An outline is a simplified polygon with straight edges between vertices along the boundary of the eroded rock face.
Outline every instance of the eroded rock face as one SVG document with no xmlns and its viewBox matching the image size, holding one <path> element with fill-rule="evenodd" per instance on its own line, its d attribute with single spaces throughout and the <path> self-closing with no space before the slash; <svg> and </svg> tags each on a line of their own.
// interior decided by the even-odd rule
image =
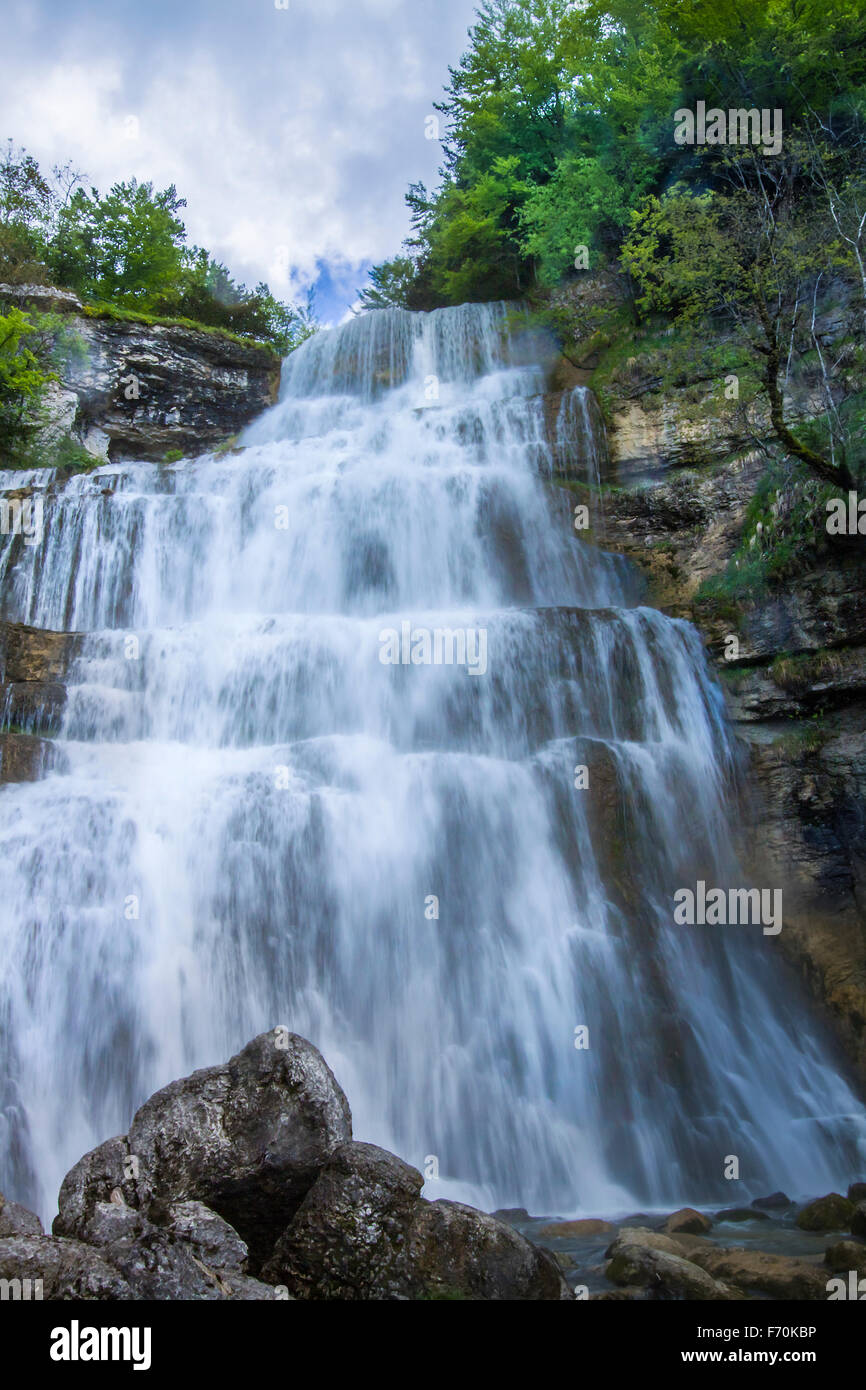
<svg viewBox="0 0 866 1390">
<path fill-rule="evenodd" d="M 698 626 L 717 669 L 744 755 L 743 801 L 736 815 L 745 881 L 778 885 L 784 892 L 785 918 L 779 944 L 832 1025 L 843 1050 L 866 1086 L 866 661 L 866 555 L 860 538 L 841 537 L 838 545 L 820 546 L 805 571 L 751 600 L 700 595 L 702 581 L 720 577 L 742 541 L 748 508 L 766 466 L 766 457 L 748 446 L 726 462 L 713 461 L 712 449 L 683 469 L 683 413 L 673 401 L 674 415 L 667 425 L 624 394 L 613 403 L 615 421 L 637 411 L 650 444 L 628 429 L 611 432 L 613 461 L 629 453 L 644 486 L 624 468 L 622 489 L 604 494 L 604 528 L 596 527 L 597 542 L 634 560 L 647 578 L 649 602 Z M 724 451 L 738 442 L 719 435 Z M 739 646 L 730 652 L 732 634 Z"/>
<path fill-rule="evenodd" d="M 16 735 L 53 733 L 59 724 L 66 698 L 64 680 L 80 641 L 77 635 L 38 629 L 24 624 L 0 621 L 0 697 L 3 727 Z M 6 744 L 4 762 L 10 774 L 16 769 L 21 774 L 30 766 L 41 766 L 46 756 L 35 741 L 30 745 Z M 4 775 L 4 780 L 33 780 L 25 775 Z"/>
<path fill-rule="evenodd" d="M 64 765 L 64 759 L 52 742 L 32 735 L 0 731 L 0 784 L 35 781 L 51 770 Z"/>
<path fill-rule="evenodd" d="M 56 392 L 57 429 L 71 432 L 93 455 L 95 462 L 128 458 L 161 460 L 172 449 L 191 456 L 210 450 L 233 435 L 276 399 L 280 364 L 269 348 L 234 341 L 225 335 L 179 326 L 154 326 L 87 315 L 74 295 L 45 287 L 0 285 L 0 302 L 64 312 L 64 340 L 73 345 L 63 352 Z"/>
</svg>

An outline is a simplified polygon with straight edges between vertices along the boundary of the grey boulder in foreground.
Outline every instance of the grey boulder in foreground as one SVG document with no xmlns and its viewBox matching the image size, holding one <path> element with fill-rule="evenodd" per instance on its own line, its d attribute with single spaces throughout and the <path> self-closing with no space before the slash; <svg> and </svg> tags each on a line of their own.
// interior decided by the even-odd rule
<svg viewBox="0 0 866 1390">
<path fill-rule="evenodd" d="M 500 1300 L 568 1300 L 574 1297 L 554 1257 L 497 1219 L 457 1202 L 423 1200 L 421 1173 L 375 1145 L 353 1142 L 349 1103 L 320 1053 L 308 1041 L 279 1027 L 256 1038 L 226 1064 L 199 1070 L 157 1092 L 136 1112 L 127 1135 L 111 1138 L 80 1159 L 63 1181 L 52 1236 L 43 1235 L 37 1217 L 0 1197 L 0 1279 L 30 1281 L 44 1299 L 157 1300 L 293 1299 L 388 1300 L 447 1299 Z"/>
</svg>

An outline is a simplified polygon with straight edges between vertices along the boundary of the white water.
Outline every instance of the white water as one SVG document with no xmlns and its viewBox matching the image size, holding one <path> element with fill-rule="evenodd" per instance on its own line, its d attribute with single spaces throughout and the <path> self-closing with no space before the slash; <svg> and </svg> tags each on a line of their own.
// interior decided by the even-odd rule
<svg viewBox="0 0 866 1390">
<path fill-rule="evenodd" d="M 39 782 L 0 790 L 3 1090 L 0 1096 L 0 1189 L 51 1211 L 61 1176 L 88 1147 L 126 1128 L 133 1109 L 160 1084 L 227 1057 L 258 1031 L 282 1021 L 320 1046 L 350 1097 L 357 1136 L 384 1144 L 420 1166 L 435 1154 L 441 1175 L 427 1193 L 565 1214 L 831 1188 L 862 1164 L 863 1114 L 771 941 L 757 927 L 675 928 L 671 895 L 681 885 L 739 883 L 728 840 L 733 764 L 719 700 L 694 630 L 637 606 L 627 567 L 577 538 L 546 482 L 555 462 L 543 430 L 537 346 L 528 335 L 503 336 L 501 305 L 416 314 L 381 312 L 309 341 L 285 365 L 281 401 L 247 432 L 245 453 L 169 466 L 131 464 L 77 477 L 45 503 L 47 534 L 41 547 L 8 546 L 3 559 L 6 617 L 89 634 L 73 672 L 60 740 L 65 766 Z M 407 619 L 416 627 L 487 629 L 487 673 L 475 677 L 459 666 L 382 665 L 379 633 Z M 560 410 L 561 447 L 577 449 L 596 478 L 601 444 L 579 391 Z M 593 818 L 616 796 L 623 815 L 606 844 Z M 739 1155 L 742 1183 L 724 1181 L 724 1160 Z M 591 765 L 590 790 L 574 789 L 573 768 Z M 590 1027 L 589 1051 L 573 1047 L 579 1024 Z M 439 897 L 439 920 L 424 917 L 431 894 Z"/>
</svg>

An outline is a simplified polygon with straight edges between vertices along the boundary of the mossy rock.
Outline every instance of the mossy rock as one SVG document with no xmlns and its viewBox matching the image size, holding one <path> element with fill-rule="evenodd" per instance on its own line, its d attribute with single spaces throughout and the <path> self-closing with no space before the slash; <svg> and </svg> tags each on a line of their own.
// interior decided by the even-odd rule
<svg viewBox="0 0 866 1390">
<path fill-rule="evenodd" d="M 851 1230 L 851 1222 L 856 1209 L 855 1204 L 841 1194 L 831 1193 L 807 1204 L 797 1215 L 796 1224 L 802 1230 L 815 1232 L 846 1231 Z"/>
</svg>

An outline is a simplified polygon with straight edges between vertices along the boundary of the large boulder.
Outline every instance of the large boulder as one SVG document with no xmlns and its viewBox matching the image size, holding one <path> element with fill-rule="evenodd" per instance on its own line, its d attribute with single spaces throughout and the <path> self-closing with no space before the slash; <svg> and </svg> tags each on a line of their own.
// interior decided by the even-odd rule
<svg viewBox="0 0 866 1390">
<path fill-rule="evenodd" d="M 475 1209 L 457 1202 L 439 1200 L 433 1203 L 421 1202 L 410 1235 L 410 1257 L 417 1297 L 436 1299 L 555 1301 L 571 1300 L 574 1296 L 557 1263 L 549 1252 L 532 1244 L 512 1228 Z"/>
<path fill-rule="evenodd" d="M 423 1179 L 419 1171 L 388 1152 L 368 1143 L 350 1142 L 337 1148 L 308 1193 L 262 1273 L 272 1284 L 284 1283 L 296 1297 L 354 1300 L 400 1299 L 409 1297 L 412 1285 L 407 1235 L 420 1198 Z"/>
<path fill-rule="evenodd" d="M 866 1201 L 859 1201 L 854 1209 L 850 1219 L 849 1228 L 852 1233 L 857 1236 L 866 1238 Z"/>
<path fill-rule="evenodd" d="M 305 1040 L 281 1027 L 257 1037 L 226 1064 L 203 1069 L 160 1090 L 135 1115 L 128 1136 L 111 1139 L 80 1160 L 63 1181 L 55 1234 L 81 1234 L 97 1203 L 120 1199 L 148 1213 L 153 1205 L 162 1210 L 176 1203 L 198 1200 L 225 1219 L 248 1246 L 254 1269 L 266 1258 L 334 1148 L 351 1138 L 351 1113 L 345 1096 L 318 1050 Z"/>
<path fill-rule="evenodd" d="M 446 1201 L 430 1203 L 419 1197 L 423 1181 L 420 1172 L 387 1152 L 367 1143 L 348 1143 L 335 1151 L 281 1238 L 262 1273 L 269 1282 L 283 1284 L 298 1298 L 357 1300 L 457 1299 L 502 1300 L 569 1299 L 573 1296 L 555 1260 L 504 1223 L 473 1208 Z"/>
</svg>

